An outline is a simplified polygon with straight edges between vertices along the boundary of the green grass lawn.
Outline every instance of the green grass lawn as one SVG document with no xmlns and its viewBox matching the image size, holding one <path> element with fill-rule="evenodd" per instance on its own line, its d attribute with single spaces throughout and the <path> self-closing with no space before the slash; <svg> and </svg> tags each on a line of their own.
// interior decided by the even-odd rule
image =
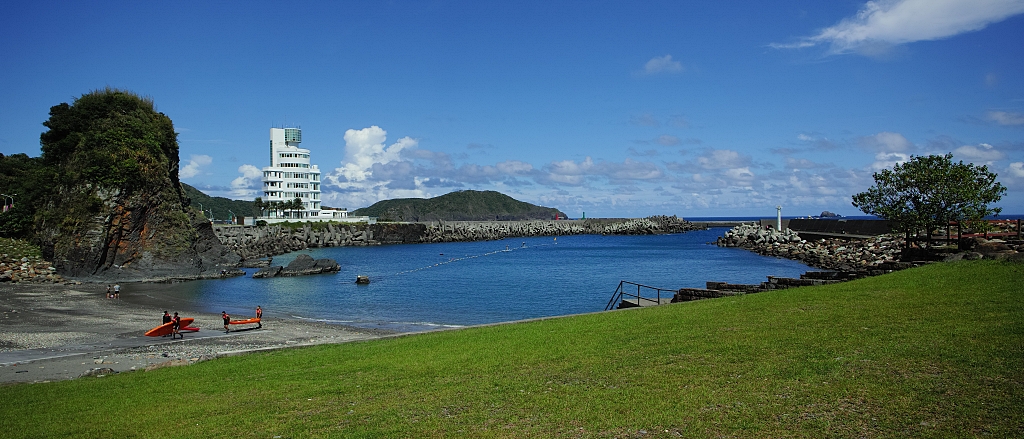
<svg viewBox="0 0 1024 439">
<path fill-rule="evenodd" d="M 847 283 L 671 305 L 337 345 L 330 345 L 218 359 L 190 366 L 53 383 L 0 386 L 0 430 L 10 437 L 162 437 L 185 438 L 234 437 L 831 437 L 1024 437 L 1024 264 L 976 261 L 934 265 Z"/>
</svg>

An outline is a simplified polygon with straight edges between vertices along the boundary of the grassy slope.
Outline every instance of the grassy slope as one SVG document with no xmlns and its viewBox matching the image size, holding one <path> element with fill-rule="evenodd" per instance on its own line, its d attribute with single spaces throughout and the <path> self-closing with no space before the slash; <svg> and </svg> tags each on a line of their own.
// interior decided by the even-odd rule
<svg viewBox="0 0 1024 439">
<path fill-rule="evenodd" d="M 299 349 L 216 360 L 187 367 L 55 383 L 0 387 L 0 431 L 24 437 L 298 437 L 321 436 L 370 437 L 635 437 L 644 429 L 647 436 L 826 437 L 1021 436 L 1024 432 L 1024 286 L 1024 265 L 980 261 L 930 266 L 828 287 L 806 288 L 643 309 L 437 333 L 385 340 Z"/>
</svg>

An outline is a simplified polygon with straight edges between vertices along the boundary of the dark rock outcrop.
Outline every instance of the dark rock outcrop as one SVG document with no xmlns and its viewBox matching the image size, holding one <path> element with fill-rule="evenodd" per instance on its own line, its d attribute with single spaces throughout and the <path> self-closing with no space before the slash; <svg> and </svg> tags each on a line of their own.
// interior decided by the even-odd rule
<svg viewBox="0 0 1024 439">
<path fill-rule="evenodd" d="M 314 260 L 312 257 L 306 254 L 299 254 L 287 267 L 274 266 L 261 269 L 254 274 L 252 278 L 267 278 L 281 276 L 295 276 L 337 272 L 340 271 L 340 265 L 332 259 L 326 258 Z"/>
</svg>

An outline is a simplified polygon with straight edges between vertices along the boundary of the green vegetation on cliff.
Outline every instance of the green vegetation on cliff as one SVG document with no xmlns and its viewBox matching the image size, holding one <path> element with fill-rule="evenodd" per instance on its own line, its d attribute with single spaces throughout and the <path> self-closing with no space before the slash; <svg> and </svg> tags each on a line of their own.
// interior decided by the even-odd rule
<svg viewBox="0 0 1024 439">
<path fill-rule="evenodd" d="M 179 367 L 62 382 L 0 386 L 0 430 L 13 437 L 574 437 L 967 437 L 971 436 L 1020 437 L 1024 423 L 1024 345 L 1022 339 L 1024 265 L 992 260 L 931 265 L 846 283 L 595 314 L 230 357 Z"/>
<path fill-rule="evenodd" d="M 43 165 L 41 158 L 32 158 L 23 153 L 6 156 L 0 153 L 0 195 L 0 205 L 8 206 L 8 210 L 0 212 L 0 237 L 27 239 L 33 238 L 35 234 L 34 225 L 34 219 L 38 206 L 48 195 L 53 183 L 53 170 Z"/>
<path fill-rule="evenodd" d="M 252 201 L 234 200 L 223 197 L 212 197 L 187 184 L 182 183 L 182 188 L 191 201 L 190 205 L 197 210 L 204 210 L 204 216 L 210 217 L 210 211 L 212 211 L 213 219 L 220 220 L 226 220 L 230 218 L 230 213 L 234 213 L 235 216 L 256 216 L 254 205 Z"/>
<path fill-rule="evenodd" d="M 451 220 L 455 221 L 553 219 L 558 215 L 564 218 L 565 214 L 556 209 L 539 206 L 517 200 L 495 191 L 481 191 L 467 190 L 452 192 L 448 194 L 428 199 L 414 198 L 384 200 L 365 208 L 357 209 L 352 214 L 356 216 L 376 216 L 382 221 L 424 221 Z"/>
</svg>

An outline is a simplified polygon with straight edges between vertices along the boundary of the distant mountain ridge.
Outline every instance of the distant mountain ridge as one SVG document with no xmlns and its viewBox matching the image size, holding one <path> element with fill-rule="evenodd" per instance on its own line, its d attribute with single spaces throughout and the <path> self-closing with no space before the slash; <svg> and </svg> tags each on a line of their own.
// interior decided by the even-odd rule
<svg viewBox="0 0 1024 439">
<path fill-rule="evenodd" d="M 556 215 L 565 219 L 565 214 L 554 208 L 543 207 L 520 201 L 496 191 L 484 191 L 467 190 L 454 192 L 429 199 L 411 198 L 384 200 L 365 208 L 355 210 L 352 214 L 356 216 L 373 216 L 382 221 L 435 221 L 439 220 L 460 221 L 555 219 Z"/>
</svg>

